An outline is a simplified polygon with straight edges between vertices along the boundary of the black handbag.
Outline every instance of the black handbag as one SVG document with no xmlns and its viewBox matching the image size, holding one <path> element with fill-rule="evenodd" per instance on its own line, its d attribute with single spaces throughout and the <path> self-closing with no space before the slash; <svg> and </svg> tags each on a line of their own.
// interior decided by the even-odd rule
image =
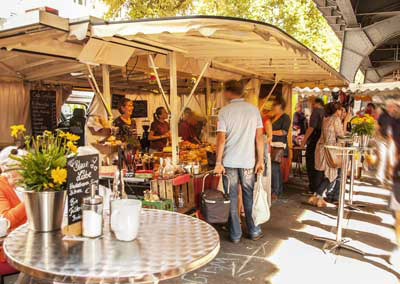
<svg viewBox="0 0 400 284">
<path fill-rule="evenodd" d="M 205 179 L 211 174 L 206 174 L 203 178 L 202 188 L 202 192 L 200 198 L 200 210 L 206 222 L 212 224 L 223 224 L 228 222 L 229 215 L 230 211 L 230 199 L 229 195 L 230 181 L 227 175 L 221 175 L 222 180 L 225 177 L 228 182 L 228 193 L 222 192 L 216 189 L 204 189 L 205 185 Z"/>
</svg>

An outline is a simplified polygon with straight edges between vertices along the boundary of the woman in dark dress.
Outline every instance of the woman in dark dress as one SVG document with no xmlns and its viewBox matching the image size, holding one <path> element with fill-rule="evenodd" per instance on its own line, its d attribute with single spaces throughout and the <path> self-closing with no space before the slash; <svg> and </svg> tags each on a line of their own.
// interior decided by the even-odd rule
<svg viewBox="0 0 400 284">
<path fill-rule="evenodd" d="M 281 142 L 285 144 L 284 157 L 288 157 L 289 152 L 288 145 L 288 132 L 290 127 L 291 121 L 289 116 L 284 111 L 286 103 L 282 98 L 278 98 L 273 102 L 272 113 L 272 142 Z M 280 162 L 271 161 L 271 165 L 272 175 L 271 180 L 272 196 L 272 200 L 276 200 L 283 192 L 283 179 L 281 171 L 281 166 Z"/>
<path fill-rule="evenodd" d="M 163 148 L 167 146 L 170 135 L 170 124 L 166 121 L 168 118 L 168 114 L 164 107 L 158 107 L 155 112 L 153 116 L 154 116 L 154 120 L 151 125 L 149 137 L 150 143 L 150 152 L 162 152 Z"/>
<path fill-rule="evenodd" d="M 133 103 L 130 99 L 124 98 L 120 103 L 118 109 L 121 115 L 113 121 L 113 125 L 119 128 L 116 137 L 118 139 L 127 144 L 128 149 L 135 149 L 135 150 L 140 148 L 140 143 L 138 139 L 137 134 L 136 123 L 132 117 L 131 119 L 134 108 Z"/>
</svg>

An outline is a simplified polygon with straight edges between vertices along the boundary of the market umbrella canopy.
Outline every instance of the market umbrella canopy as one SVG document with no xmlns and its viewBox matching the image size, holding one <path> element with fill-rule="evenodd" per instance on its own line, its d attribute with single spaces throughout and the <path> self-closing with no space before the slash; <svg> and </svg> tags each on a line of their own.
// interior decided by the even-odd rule
<svg viewBox="0 0 400 284">
<path fill-rule="evenodd" d="M 167 92 L 169 87 L 169 64 L 167 55 L 174 51 L 177 55 L 178 89 L 184 91 L 190 90 L 196 77 L 203 77 L 221 81 L 258 78 L 265 82 L 274 82 L 279 81 L 302 87 L 339 87 L 347 85 L 347 81 L 336 71 L 306 47 L 278 28 L 264 23 L 234 18 L 202 16 L 185 17 L 119 22 L 107 22 L 92 17 L 82 20 L 66 19 L 41 11 L 33 11 L 13 20 L 0 31 L 0 47 L 5 56 L 0 60 L 0 75 L 17 77 L 26 81 L 41 81 L 45 83 L 54 83 L 69 84 L 75 87 L 88 87 L 86 64 L 96 65 L 105 64 L 110 65 L 110 75 L 111 87 L 115 89 L 135 91 L 150 91 L 157 90 L 157 85 L 151 78 L 156 69 L 162 84 Z M 94 74 L 98 79 L 102 76 L 101 71 Z M 205 87 L 202 80 L 198 88 Z"/>
<path fill-rule="evenodd" d="M 180 59 L 183 65 L 190 65 L 192 59 L 203 62 L 211 61 L 211 69 L 223 71 L 245 77 L 256 77 L 262 79 L 274 81 L 276 79 L 292 83 L 307 83 L 328 86 L 342 86 L 347 84 L 346 80 L 336 71 L 310 50 L 280 29 L 268 24 L 235 18 L 203 16 L 173 18 L 93 24 L 90 30 L 92 36 L 112 41 L 116 38 L 154 44 L 167 49 L 173 47 L 180 50 L 183 58 Z M 231 79 L 229 74 L 225 74 L 226 80 Z"/>
</svg>

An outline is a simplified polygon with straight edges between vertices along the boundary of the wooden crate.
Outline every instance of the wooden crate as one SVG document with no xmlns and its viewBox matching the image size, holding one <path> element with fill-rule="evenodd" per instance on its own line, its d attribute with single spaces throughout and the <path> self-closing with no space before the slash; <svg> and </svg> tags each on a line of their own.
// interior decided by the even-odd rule
<svg viewBox="0 0 400 284">
<path fill-rule="evenodd" d="M 184 207 L 188 210 L 184 210 L 179 208 L 178 212 L 189 211 L 189 209 L 195 208 L 195 197 L 193 180 L 191 179 L 184 179 L 184 182 L 179 182 L 175 179 L 160 179 L 151 181 L 151 190 L 159 195 L 161 199 L 169 199 L 174 201 L 176 208 L 178 207 L 178 202 L 179 194 L 181 191 L 183 196 L 184 202 Z"/>
<path fill-rule="evenodd" d="M 173 201 L 171 200 L 163 200 L 152 202 L 143 200 L 142 202 L 142 206 L 143 208 L 154 209 L 170 211 L 172 211 L 174 210 Z"/>
</svg>

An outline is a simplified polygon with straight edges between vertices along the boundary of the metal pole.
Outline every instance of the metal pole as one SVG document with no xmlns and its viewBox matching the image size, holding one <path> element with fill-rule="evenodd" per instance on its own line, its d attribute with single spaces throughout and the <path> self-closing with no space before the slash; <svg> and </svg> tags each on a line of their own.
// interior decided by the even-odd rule
<svg viewBox="0 0 400 284">
<path fill-rule="evenodd" d="M 349 200 L 350 205 L 354 204 L 353 203 L 353 198 L 354 180 L 355 162 L 355 153 L 354 150 L 351 156 L 351 168 L 350 183 Z"/>
<path fill-rule="evenodd" d="M 162 86 L 157 69 L 152 55 L 147 56 L 149 57 L 150 63 L 154 73 L 155 74 L 157 83 L 160 90 L 162 94 L 163 100 L 164 98 L 164 103 L 165 103 L 168 110 L 171 114 L 171 108 L 166 95 Z"/>
<path fill-rule="evenodd" d="M 342 174 L 340 190 L 339 203 L 338 209 L 337 228 L 336 240 L 339 244 L 342 240 L 342 227 L 344 212 L 345 195 L 346 189 L 347 178 L 348 158 L 348 154 L 347 150 L 343 149 L 342 152 Z"/>
<path fill-rule="evenodd" d="M 174 164 L 177 164 L 179 159 L 178 138 L 178 128 L 179 118 L 178 114 L 179 110 L 178 107 L 179 101 L 178 103 L 177 84 L 177 57 L 176 52 L 169 53 L 170 83 L 170 91 L 171 113 L 171 121 L 170 125 L 171 129 L 172 151 L 172 160 Z"/>
<path fill-rule="evenodd" d="M 202 78 L 204 74 L 210 65 L 210 62 L 207 62 L 204 66 L 191 91 L 187 101 L 183 108 L 182 108 L 180 112 L 179 117 L 180 118 L 184 112 L 184 111 L 188 106 L 189 105 L 192 98 L 196 89 Z"/>
</svg>

